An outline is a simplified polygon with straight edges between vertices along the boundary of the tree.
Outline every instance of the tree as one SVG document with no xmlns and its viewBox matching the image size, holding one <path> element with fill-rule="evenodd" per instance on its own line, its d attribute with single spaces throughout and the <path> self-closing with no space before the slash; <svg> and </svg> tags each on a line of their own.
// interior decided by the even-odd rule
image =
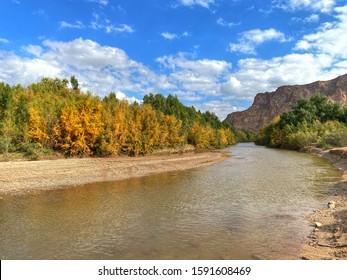
<svg viewBox="0 0 347 280">
<path fill-rule="evenodd" d="M 37 143 L 39 147 L 46 147 L 49 139 L 49 137 L 47 133 L 46 124 L 45 120 L 42 117 L 37 109 L 31 107 L 30 109 L 29 107 L 29 129 L 28 134 L 29 138 L 32 142 Z"/>
<path fill-rule="evenodd" d="M 96 101 L 91 99 L 87 96 L 87 99 L 76 105 L 69 105 L 63 108 L 58 122 L 53 128 L 55 139 L 55 147 L 64 152 L 65 154 L 73 156 L 78 155 L 89 155 L 93 153 L 98 138 L 102 132 L 103 128 L 101 113 L 101 104 Z"/>
<path fill-rule="evenodd" d="M 6 158 L 8 155 L 10 146 L 15 135 L 15 130 L 13 118 L 12 119 L 11 115 L 7 115 L 4 119 L 0 126 L 0 142 L 4 152 Z"/>
<path fill-rule="evenodd" d="M 12 100 L 12 91 L 11 86 L 2 82 L 0 84 L 0 122 L 6 115 L 6 111 L 11 110 L 13 98 Z"/>
<path fill-rule="evenodd" d="M 79 88 L 79 84 L 77 79 L 74 75 L 70 77 L 70 83 L 73 89 L 73 90 L 77 91 Z"/>
</svg>

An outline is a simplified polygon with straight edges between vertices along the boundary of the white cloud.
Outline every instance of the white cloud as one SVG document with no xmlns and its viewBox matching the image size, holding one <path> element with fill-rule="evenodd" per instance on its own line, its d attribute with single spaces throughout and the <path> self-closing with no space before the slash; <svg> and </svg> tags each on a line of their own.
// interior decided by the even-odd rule
<svg viewBox="0 0 347 280">
<path fill-rule="evenodd" d="M 321 12 L 322 13 L 327 13 L 332 11 L 336 4 L 336 0 L 284 0 L 277 0 L 273 1 L 274 6 L 285 10 L 294 11 L 301 9 L 307 9 Z"/>
<path fill-rule="evenodd" d="M 180 53 L 175 56 L 165 56 L 157 58 L 157 62 L 164 67 L 164 69 L 168 72 L 167 77 L 168 83 L 175 86 L 175 90 L 179 92 L 188 92 L 205 96 L 212 95 L 216 96 L 220 94 L 219 89 L 220 86 L 224 81 L 230 70 L 231 64 L 225 61 L 204 59 L 196 60 L 192 59 L 187 53 Z"/>
<path fill-rule="evenodd" d="M 232 27 L 238 25 L 240 25 L 240 23 L 228 22 L 223 19 L 224 18 L 220 18 L 216 21 L 217 23 L 217 24 L 222 26 L 225 27 Z"/>
<path fill-rule="evenodd" d="M 169 40 L 173 40 L 178 38 L 178 35 L 173 33 L 166 32 L 162 32 L 164 33 L 161 33 L 162 37 L 164 37 L 164 38 Z"/>
<path fill-rule="evenodd" d="M 186 31 L 182 33 L 181 37 L 189 37 L 190 36 L 188 32 Z"/>
<path fill-rule="evenodd" d="M 92 28 L 96 30 L 103 30 L 107 33 L 113 33 L 111 32 L 120 33 L 133 33 L 134 29 L 130 26 L 126 24 L 116 24 L 118 25 L 113 24 L 110 20 L 106 19 L 101 19 L 99 15 L 100 14 L 94 13 L 93 15 L 93 19 L 88 27 L 89 28 Z M 76 29 L 82 29 L 87 28 L 87 26 L 82 22 L 78 20 L 74 23 L 70 23 L 65 21 L 60 21 L 59 24 L 61 29 L 67 29 L 65 28 Z"/>
<path fill-rule="evenodd" d="M 9 43 L 9 40 L 4 38 L 0 38 L 0 43 L 4 43 L 5 44 Z"/>
<path fill-rule="evenodd" d="M 112 25 L 106 25 L 105 27 L 106 33 L 116 32 L 121 33 L 133 33 L 134 31 L 132 27 L 126 24 L 121 24 L 117 26 L 115 26 L 111 24 Z"/>
<path fill-rule="evenodd" d="M 292 21 L 295 22 L 312 23 L 318 22 L 320 18 L 318 14 L 313 14 L 309 16 L 304 18 L 296 17 L 291 18 Z"/>
<path fill-rule="evenodd" d="M 109 1 L 107 0 L 86 0 L 89 2 L 93 2 L 98 4 L 102 6 L 107 6 Z"/>
<path fill-rule="evenodd" d="M 106 46 L 102 46 L 94 41 L 79 39 L 67 42 L 45 40 L 42 45 L 30 45 L 22 48 L 35 57 L 21 57 L 13 53 L 5 52 L 0 52 L 0 79 L 11 84 L 21 83 L 25 85 L 38 81 L 43 77 L 56 77 L 65 78 L 74 75 L 78 78 L 82 89 L 103 95 L 107 94 L 112 91 L 132 94 L 135 93 L 142 94 L 147 93 L 158 87 L 157 82 L 157 77 L 152 71 L 142 64 L 130 59 L 124 51 L 117 48 Z"/>
<path fill-rule="evenodd" d="M 230 50 L 234 52 L 241 52 L 247 54 L 256 54 L 255 47 L 267 41 L 274 41 L 285 42 L 289 40 L 290 39 L 287 39 L 283 33 L 272 28 L 270 29 L 263 30 L 257 29 L 256 29 L 251 30 L 241 33 L 241 35 L 239 39 L 238 38 L 239 43 L 236 43 L 230 44 Z"/>
<path fill-rule="evenodd" d="M 132 96 L 133 97 L 128 97 L 124 92 L 118 91 L 116 92 L 115 92 L 117 99 L 121 100 L 125 100 L 129 102 L 129 103 L 133 103 L 136 102 L 140 104 L 141 102 L 142 104 L 142 100 L 140 100 Z"/>
<path fill-rule="evenodd" d="M 347 42 L 346 38 L 347 22 L 347 6 L 342 7 L 334 8 L 336 21 L 321 25 L 318 32 L 310 34 L 305 35 L 302 40 L 299 40 L 296 45 L 295 50 L 311 51 L 328 55 L 335 59 L 347 59 Z"/>
<path fill-rule="evenodd" d="M 231 105 L 233 104 L 229 101 L 231 100 L 227 100 L 221 99 L 223 100 L 216 100 L 208 101 L 198 105 L 198 109 L 202 111 L 203 112 L 208 111 L 213 112 L 222 120 L 224 120 L 226 116 L 232 112 L 241 111 L 247 109 L 242 107 Z"/>
<path fill-rule="evenodd" d="M 175 55 L 165 55 L 156 59 L 161 69 L 156 73 L 141 63 L 130 58 L 124 50 L 114 47 L 101 45 L 91 40 L 76 39 L 68 42 L 48 40 L 38 45 L 30 45 L 22 47 L 31 55 L 22 57 L 10 52 L 0 51 L 0 79 L 11 84 L 21 83 L 28 84 L 36 81 L 44 77 L 59 77 L 64 78 L 75 75 L 78 79 L 82 89 L 103 95 L 112 91 L 117 93 L 117 97 L 129 100 L 141 99 L 142 95 L 151 92 L 156 92 L 177 94 L 184 102 L 190 104 L 203 111 L 208 110 L 215 112 L 222 120 L 232 111 L 243 109 L 237 102 L 251 102 L 256 93 L 260 92 L 273 91 L 279 86 L 287 84 L 304 84 L 318 80 L 326 80 L 347 73 L 347 45 L 345 34 L 347 27 L 347 6 L 333 9 L 335 18 L 334 22 L 324 23 L 315 31 L 302 37 L 289 55 L 267 59 L 249 58 L 240 60 L 234 68 L 228 61 L 197 58 L 193 55 L 188 53 L 179 53 Z M 284 42 L 288 40 L 284 34 L 274 29 L 266 30 L 252 30 L 241 34 L 239 43 L 248 43 L 251 51 L 255 51 L 255 47 L 269 40 Z"/>
<path fill-rule="evenodd" d="M 12 53 L 0 51 L 0 80 L 4 81 L 10 84 L 15 84 L 19 83 L 28 84 L 38 80 L 44 77 L 59 77 L 61 73 L 61 69 L 58 67 L 42 59 L 37 58 L 33 59 L 25 58 L 20 57 Z"/>
<path fill-rule="evenodd" d="M 43 51 L 41 46 L 35 45 L 29 45 L 25 47 L 23 47 L 24 50 L 33 55 L 37 57 L 39 57 L 41 55 L 42 51 Z"/>
<path fill-rule="evenodd" d="M 209 6 L 215 3 L 215 0 L 179 0 L 179 2 L 181 5 L 190 7 L 196 5 L 209 9 L 211 7 Z"/>
<path fill-rule="evenodd" d="M 172 40 L 179 39 L 183 37 L 189 37 L 189 33 L 186 31 L 181 34 L 181 35 L 173 33 L 167 32 L 165 32 L 161 33 L 161 36 L 166 39 L 168 40 Z"/>
<path fill-rule="evenodd" d="M 245 98 L 251 98 L 258 92 L 272 91 L 281 85 L 300 84 L 304 84 L 321 79 L 325 80 L 343 74 L 343 69 L 328 70 L 332 62 L 330 57 L 326 55 L 317 55 L 307 53 L 303 54 L 291 54 L 281 57 L 277 57 L 267 60 L 258 59 L 252 58 L 240 60 L 238 64 L 238 70 L 230 75 L 228 82 L 227 82 L 221 86 L 221 92 L 234 95 Z"/>
<path fill-rule="evenodd" d="M 81 29 L 85 28 L 85 25 L 80 21 L 76 21 L 76 22 L 72 24 L 65 21 L 60 21 L 60 28 L 68 28 L 77 29 Z"/>
<path fill-rule="evenodd" d="M 122 33 L 133 33 L 134 29 L 130 26 L 126 24 L 120 24 L 116 25 L 112 23 L 109 19 L 105 18 L 101 18 L 99 14 L 95 13 L 93 13 L 93 19 L 91 22 L 90 27 L 96 30 L 103 30 L 107 33 L 113 33 L 111 32 Z"/>
<path fill-rule="evenodd" d="M 344 35 L 347 28 L 347 6 L 334 9 L 336 21 L 322 24 L 315 33 L 305 35 L 302 39 L 297 42 L 293 53 L 280 57 L 275 57 L 267 60 L 263 59 L 249 58 L 240 60 L 235 71 L 231 72 L 226 82 L 221 85 L 220 92 L 226 95 L 225 99 L 234 98 L 240 98 L 251 101 L 256 93 L 261 92 L 273 91 L 280 86 L 284 85 L 301 84 L 305 84 L 320 80 L 328 80 L 347 73 L 347 43 Z M 258 42 L 263 40 L 259 39 Z"/>
</svg>

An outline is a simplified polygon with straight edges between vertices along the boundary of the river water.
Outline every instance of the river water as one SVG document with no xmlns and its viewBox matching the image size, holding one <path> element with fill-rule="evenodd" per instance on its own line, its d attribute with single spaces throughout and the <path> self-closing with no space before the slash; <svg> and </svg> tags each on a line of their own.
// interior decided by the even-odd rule
<svg viewBox="0 0 347 280">
<path fill-rule="evenodd" d="M 340 179 L 340 173 L 323 160 L 312 156 L 290 151 L 269 149 L 251 144 L 239 144 L 225 150 L 232 155 L 223 162 L 208 167 L 180 172 L 172 172 L 136 179 L 87 185 L 78 187 L 47 191 L 37 194 L 17 196 L 3 196 L 0 200 L 0 259 L 292 259 L 299 258 L 300 248 L 311 229 L 304 218 L 314 210 L 324 206 L 326 202 L 324 198 L 332 185 Z"/>
</svg>

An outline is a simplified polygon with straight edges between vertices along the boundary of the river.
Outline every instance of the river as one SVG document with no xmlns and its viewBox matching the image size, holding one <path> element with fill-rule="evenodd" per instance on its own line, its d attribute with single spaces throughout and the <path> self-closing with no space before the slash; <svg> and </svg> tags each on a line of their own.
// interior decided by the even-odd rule
<svg viewBox="0 0 347 280">
<path fill-rule="evenodd" d="M 208 167 L 180 172 L 172 172 L 136 179 L 101 183 L 16 196 L 3 195 L 0 201 L 0 259 L 295 259 L 299 258 L 300 248 L 311 230 L 305 218 L 312 211 L 325 205 L 325 197 L 332 185 L 340 179 L 340 173 L 324 160 L 312 156 L 291 151 L 269 149 L 251 144 L 239 144 L 225 150 L 232 155 L 223 162 Z"/>
</svg>

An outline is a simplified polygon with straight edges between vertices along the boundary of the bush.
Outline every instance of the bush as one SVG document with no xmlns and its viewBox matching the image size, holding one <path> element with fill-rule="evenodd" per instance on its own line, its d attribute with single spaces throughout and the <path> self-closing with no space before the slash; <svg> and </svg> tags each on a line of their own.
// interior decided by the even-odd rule
<svg viewBox="0 0 347 280">
<path fill-rule="evenodd" d="M 320 132 L 321 136 L 319 143 L 318 141 L 318 146 L 327 149 L 327 148 L 336 147 L 346 146 L 347 144 L 347 127 L 341 123 L 337 121 L 328 121 L 322 125 Z"/>
<path fill-rule="evenodd" d="M 317 143 L 318 137 L 317 133 L 312 131 L 301 131 L 301 130 L 296 132 L 289 135 L 288 135 L 285 148 L 287 148 L 297 150 L 303 149 L 313 144 L 313 143 Z"/>
<path fill-rule="evenodd" d="M 48 155 L 50 155 L 54 152 L 51 149 L 45 148 L 40 147 L 37 143 L 23 143 L 18 149 L 18 151 L 24 154 L 24 156 L 30 160 L 36 161 L 34 160 L 39 160 Z"/>
</svg>

